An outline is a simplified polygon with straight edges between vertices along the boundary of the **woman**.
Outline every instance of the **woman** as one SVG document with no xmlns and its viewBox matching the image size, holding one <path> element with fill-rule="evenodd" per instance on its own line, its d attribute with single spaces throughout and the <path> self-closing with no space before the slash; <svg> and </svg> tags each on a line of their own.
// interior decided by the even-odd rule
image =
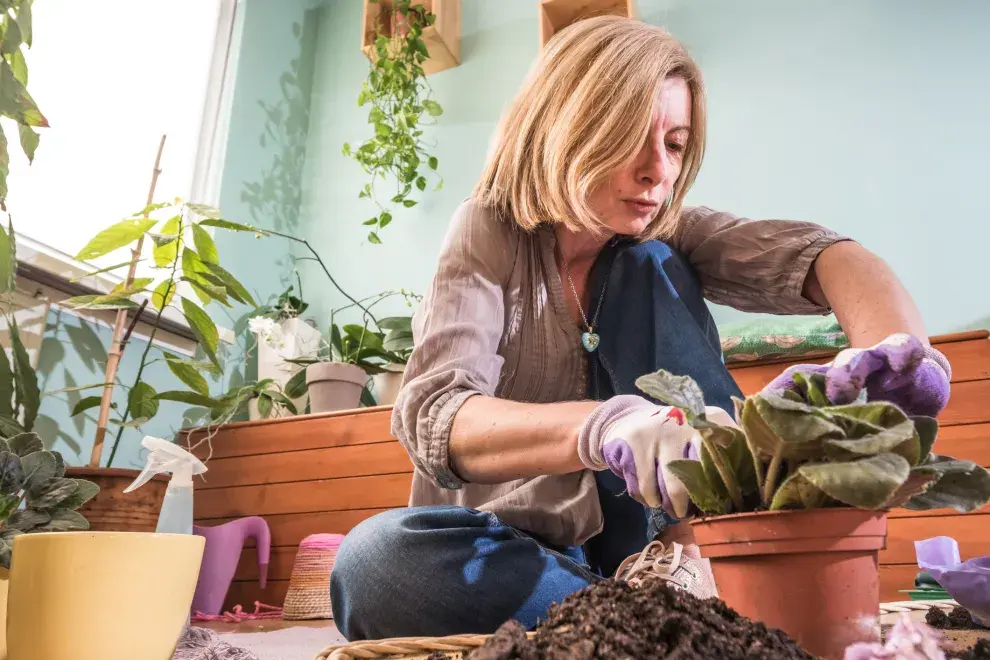
<svg viewBox="0 0 990 660">
<path fill-rule="evenodd" d="M 747 310 L 784 314 L 835 313 L 854 346 L 874 348 L 847 353 L 826 370 L 831 392 L 839 399 L 866 383 L 877 399 L 893 393 L 926 409 L 941 408 L 948 393 L 947 363 L 927 345 L 918 310 L 886 264 L 854 242 L 810 223 L 744 220 L 705 208 L 681 209 L 700 166 L 705 142 L 705 101 L 699 70 L 680 45 L 661 29 L 628 19 L 594 18 L 572 25 L 550 41 L 505 117 L 477 189 L 455 212 L 433 284 L 415 321 L 416 343 L 394 411 L 392 430 L 416 464 L 410 508 L 382 513 L 351 530 L 340 550 L 331 583 L 335 621 L 347 639 L 490 632 L 510 617 L 532 627 L 552 603 L 619 569 L 623 559 L 643 553 L 643 561 L 621 565 L 623 578 L 659 577 L 703 597 L 714 594 L 713 583 L 684 526 L 671 524 L 692 514 L 684 488 L 664 467 L 671 458 L 696 457 L 694 432 L 666 408 L 640 395 L 635 377 L 660 368 L 692 376 L 702 386 L 712 415 L 729 424 L 730 397 L 740 393 L 723 363 L 717 333 L 703 298 Z M 789 387 L 787 373 L 772 386 Z"/>
</svg>

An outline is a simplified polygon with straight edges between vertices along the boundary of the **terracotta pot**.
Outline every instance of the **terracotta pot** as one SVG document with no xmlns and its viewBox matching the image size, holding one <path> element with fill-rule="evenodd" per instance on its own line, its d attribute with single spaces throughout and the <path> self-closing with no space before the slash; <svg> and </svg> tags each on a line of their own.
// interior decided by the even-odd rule
<svg viewBox="0 0 990 660">
<path fill-rule="evenodd" d="M 319 413 L 359 408 L 362 390 L 368 379 L 366 372 L 356 365 L 336 362 L 320 362 L 307 367 L 306 377 L 310 401 L 310 409 L 312 413 Z"/>
<path fill-rule="evenodd" d="M 108 532 L 59 532 L 20 535 L 14 539 L 9 591 L 8 642 L 9 660 L 163 660 L 171 657 L 187 621 L 206 540 L 197 535 Z"/>
<path fill-rule="evenodd" d="M 394 404 L 401 386 L 404 372 L 404 365 L 387 365 L 383 373 L 376 374 L 372 377 L 374 384 L 374 388 L 377 399 L 378 405 L 392 405 Z"/>
<path fill-rule="evenodd" d="M 887 522 L 885 513 L 846 508 L 737 514 L 696 520 L 692 524 L 695 538 L 703 556 L 709 559 L 720 598 L 740 614 L 784 631 L 810 653 L 829 660 L 842 658 L 846 647 L 858 641 L 880 641 L 880 631 L 878 622 L 879 598 L 878 551 L 885 546 Z"/>
<path fill-rule="evenodd" d="M 141 473 L 136 469 L 71 467 L 66 469 L 66 477 L 84 479 L 94 482 L 100 487 L 100 492 L 91 500 L 78 510 L 89 522 L 91 531 L 155 532 L 163 500 L 169 481 L 169 475 L 157 475 L 149 482 L 132 492 L 124 495 L 123 490 Z"/>
</svg>

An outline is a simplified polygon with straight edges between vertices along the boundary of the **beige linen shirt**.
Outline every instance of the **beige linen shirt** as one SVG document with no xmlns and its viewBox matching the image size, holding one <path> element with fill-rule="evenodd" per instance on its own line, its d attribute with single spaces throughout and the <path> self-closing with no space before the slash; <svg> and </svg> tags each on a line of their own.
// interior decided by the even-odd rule
<svg viewBox="0 0 990 660">
<path fill-rule="evenodd" d="M 392 432 L 408 452 L 415 466 L 410 506 L 453 504 L 493 513 L 504 522 L 560 546 L 579 545 L 602 530 L 602 517 L 594 476 L 590 470 L 516 480 L 496 485 L 466 483 L 451 469 L 448 452 L 452 423 L 459 408 L 469 397 L 480 394 L 522 402 L 545 403 L 587 399 L 586 356 L 580 344 L 580 332 L 569 312 L 554 257 L 555 234 L 549 225 L 527 233 L 470 198 L 458 207 L 443 245 L 436 274 L 414 319 L 415 349 L 409 361 L 392 416 Z M 708 300 L 747 311 L 786 314 L 820 314 L 828 312 L 802 296 L 805 279 L 818 253 L 844 237 L 812 223 L 777 220 L 750 221 L 702 207 L 685 209 L 670 245 L 685 254 L 695 268 Z"/>
</svg>

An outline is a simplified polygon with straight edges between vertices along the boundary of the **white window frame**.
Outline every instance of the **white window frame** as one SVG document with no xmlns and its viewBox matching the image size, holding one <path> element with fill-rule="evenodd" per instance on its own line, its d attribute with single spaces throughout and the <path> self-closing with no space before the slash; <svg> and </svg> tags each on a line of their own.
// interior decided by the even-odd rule
<svg viewBox="0 0 990 660">
<path fill-rule="evenodd" d="M 220 8 L 208 81 L 208 89 L 199 138 L 190 199 L 218 207 L 222 179 L 243 23 L 243 0 L 220 0 Z M 65 281 L 77 280 L 82 285 L 105 294 L 123 281 L 125 276 L 115 273 L 92 274 L 100 268 L 79 261 L 65 253 L 15 231 L 18 261 L 48 273 Z M 51 302 L 65 311 L 113 327 L 113 316 L 103 313 L 82 312 L 58 304 L 68 298 L 68 294 L 45 287 L 44 293 Z M 192 353 L 196 344 L 166 332 L 156 336 L 155 343 L 162 343 L 183 353 Z M 162 318 L 184 328 L 189 327 L 182 314 L 172 308 L 166 308 Z M 221 342 L 235 343 L 233 330 L 218 326 Z M 135 335 L 147 339 L 151 328 L 142 322 L 135 329 Z M 29 287 L 36 283 L 26 282 Z"/>
</svg>

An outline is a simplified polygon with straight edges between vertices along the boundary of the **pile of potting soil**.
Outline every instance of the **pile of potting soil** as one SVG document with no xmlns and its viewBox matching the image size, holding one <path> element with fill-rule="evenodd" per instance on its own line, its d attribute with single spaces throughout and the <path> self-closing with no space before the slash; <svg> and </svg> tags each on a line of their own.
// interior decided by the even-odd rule
<svg viewBox="0 0 990 660">
<path fill-rule="evenodd" d="M 969 611 L 963 607 L 959 606 L 954 607 L 948 614 L 943 610 L 933 606 L 929 608 L 926 614 L 926 623 L 930 626 L 934 628 L 946 630 L 967 630 L 981 628 L 974 621 Z"/>
<path fill-rule="evenodd" d="M 812 660 L 813 656 L 803 650 L 783 632 L 745 618 L 716 599 L 700 600 L 689 594 L 672 589 L 658 579 L 633 588 L 624 582 L 609 579 L 597 583 L 565 598 L 563 602 L 550 608 L 547 619 L 539 624 L 532 639 L 528 638 L 522 626 L 514 621 L 506 622 L 485 645 L 467 655 L 467 660 L 535 660 L 650 659 L 673 658 L 688 660 L 718 658 L 725 660 Z"/>
</svg>

